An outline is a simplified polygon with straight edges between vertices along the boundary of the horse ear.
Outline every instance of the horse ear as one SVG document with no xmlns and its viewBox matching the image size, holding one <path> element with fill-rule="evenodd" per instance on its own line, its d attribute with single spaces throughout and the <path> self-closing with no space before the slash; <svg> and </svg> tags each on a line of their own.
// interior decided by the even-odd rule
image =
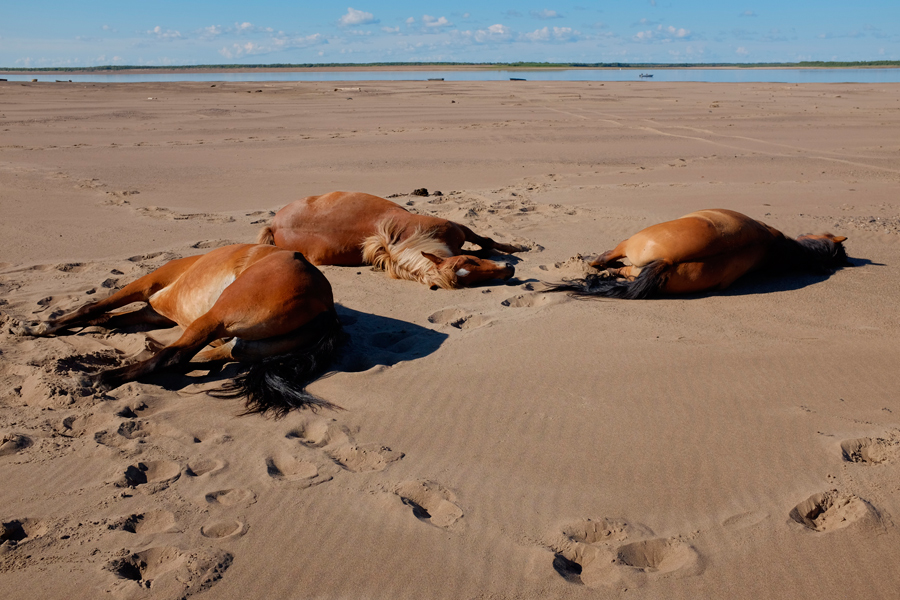
<svg viewBox="0 0 900 600">
<path fill-rule="evenodd" d="M 439 265 L 443 262 L 443 261 L 444 260 L 437 256 L 423 251 L 422 255 L 432 261 L 434 264 Z"/>
<path fill-rule="evenodd" d="M 833 236 L 831 240 L 835 243 L 841 243 L 849 239 L 845 236 Z"/>
</svg>

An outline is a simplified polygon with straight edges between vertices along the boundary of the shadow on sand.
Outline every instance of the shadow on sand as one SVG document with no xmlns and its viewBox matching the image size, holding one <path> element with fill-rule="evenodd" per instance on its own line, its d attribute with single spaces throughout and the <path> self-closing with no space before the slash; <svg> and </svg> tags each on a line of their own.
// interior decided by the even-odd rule
<svg viewBox="0 0 900 600">
<path fill-rule="evenodd" d="M 403 361 L 414 360 L 429 355 L 439 348 L 448 335 L 405 321 L 358 311 L 337 304 L 336 309 L 347 337 L 334 362 L 330 365 L 329 370 L 335 372 L 361 372 L 380 365 L 391 366 Z M 246 366 L 239 363 L 228 363 L 205 373 L 209 365 L 193 365 L 186 367 L 187 373 L 170 371 L 151 374 L 142 380 L 162 387 L 171 391 L 177 391 L 194 384 L 201 385 L 212 384 L 233 378 L 242 372 Z"/>
</svg>

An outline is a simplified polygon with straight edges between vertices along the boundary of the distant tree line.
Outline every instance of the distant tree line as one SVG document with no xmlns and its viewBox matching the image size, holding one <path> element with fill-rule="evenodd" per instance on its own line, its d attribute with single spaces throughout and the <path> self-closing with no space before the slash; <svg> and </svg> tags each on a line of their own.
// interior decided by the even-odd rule
<svg viewBox="0 0 900 600">
<path fill-rule="evenodd" d="M 778 67 L 809 68 L 900 67 L 900 61 L 878 60 L 880 61 L 811 61 L 789 62 L 747 63 L 627 63 L 623 62 L 603 63 L 589 63 L 581 62 L 561 63 L 539 62 L 486 62 L 482 63 L 460 62 L 380 62 L 358 63 L 285 63 L 263 64 L 225 64 L 203 65 L 161 66 L 111 65 L 83 67 L 0 68 L 0 70 L 8 72 L 76 72 L 99 71 L 154 70 L 190 70 L 281 69 L 287 68 L 294 69 L 324 67 L 426 67 L 466 66 L 492 69 L 561 68 L 611 68 L 656 69 L 716 67 L 739 68 L 774 68 Z"/>
</svg>

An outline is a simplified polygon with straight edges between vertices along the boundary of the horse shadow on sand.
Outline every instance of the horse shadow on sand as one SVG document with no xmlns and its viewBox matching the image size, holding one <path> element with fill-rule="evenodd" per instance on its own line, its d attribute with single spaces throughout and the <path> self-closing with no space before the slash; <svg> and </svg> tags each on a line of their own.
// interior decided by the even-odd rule
<svg viewBox="0 0 900 600">
<path fill-rule="evenodd" d="M 343 327 L 346 338 L 336 358 L 328 368 L 329 373 L 366 371 L 377 366 L 392 366 L 400 362 L 414 360 L 430 355 L 438 349 L 449 336 L 443 333 L 405 321 L 355 310 L 336 304 L 336 311 Z M 203 392 L 212 384 L 224 382 L 237 376 L 247 367 L 243 364 L 232 362 L 210 370 L 208 366 L 195 364 L 187 366 L 180 372 L 170 371 L 159 372 L 146 376 L 142 381 L 160 386 L 170 391 L 177 391 L 192 385 L 203 385 Z M 120 331 L 139 331 L 141 329 L 131 328 Z"/>
<path fill-rule="evenodd" d="M 725 296 L 739 296 L 765 294 L 798 290 L 827 281 L 841 271 L 863 266 L 886 266 L 882 263 L 877 263 L 865 258 L 848 258 L 848 264 L 841 268 L 834 271 L 824 271 L 820 273 L 815 273 L 795 271 L 788 271 L 781 273 L 752 272 L 739 279 L 727 289 L 719 291 L 712 291 L 694 294 L 669 297 L 682 299 L 689 298 L 700 298 L 714 295 Z"/>
</svg>

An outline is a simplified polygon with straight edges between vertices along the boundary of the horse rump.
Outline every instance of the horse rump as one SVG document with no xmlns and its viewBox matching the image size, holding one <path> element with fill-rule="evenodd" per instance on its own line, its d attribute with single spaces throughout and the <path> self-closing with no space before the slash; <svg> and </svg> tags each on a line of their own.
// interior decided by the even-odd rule
<svg viewBox="0 0 900 600">
<path fill-rule="evenodd" d="M 307 392 L 305 387 L 325 375 L 345 339 L 345 335 L 336 313 L 332 310 L 318 316 L 309 324 L 321 329 L 322 333 L 316 342 L 305 348 L 287 354 L 269 357 L 250 364 L 245 371 L 216 390 L 209 392 L 213 397 L 226 399 L 245 398 L 245 410 L 241 415 L 270 414 L 277 419 L 286 416 L 291 410 L 307 408 L 316 413 L 320 408 L 342 410 L 341 407 Z"/>
<path fill-rule="evenodd" d="M 657 295 L 667 279 L 668 263 L 658 260 L 644 266 L 638 276 L 632 280 L 620 279 L 615 278 L 604 272 L 597 274 L 588 274 L 585 278 L 579 279 L 566 280 L 559 284 L 551 284 L 542 292 L 569 292 L 571 296 L 587 298 L 596 298 L 601 297 L 627 299 L 644 299 Z"/>
</svg>

